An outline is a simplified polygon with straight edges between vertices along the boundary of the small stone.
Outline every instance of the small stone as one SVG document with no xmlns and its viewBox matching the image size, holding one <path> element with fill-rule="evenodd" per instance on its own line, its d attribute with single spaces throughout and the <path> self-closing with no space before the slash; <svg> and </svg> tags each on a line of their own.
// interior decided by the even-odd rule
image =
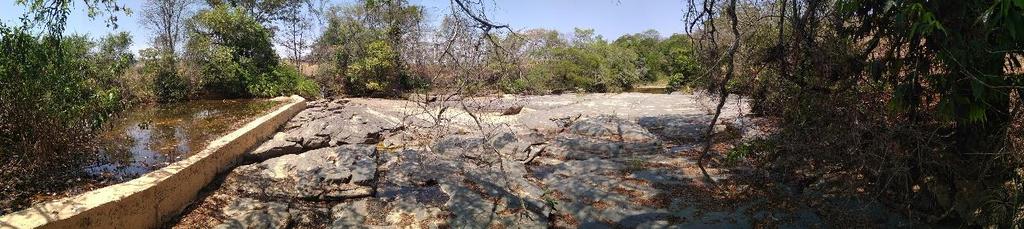
<svg viewBox="0 0 1024 229">
<path fill-rule="evenodd" d="M 502 115 L 512 115 L 519 114 L 523 108 L 523 106 L 521 105 L 516 105 L 518 106 L 513 106 L 509 107 L 502 112 Z"/>
</svg>

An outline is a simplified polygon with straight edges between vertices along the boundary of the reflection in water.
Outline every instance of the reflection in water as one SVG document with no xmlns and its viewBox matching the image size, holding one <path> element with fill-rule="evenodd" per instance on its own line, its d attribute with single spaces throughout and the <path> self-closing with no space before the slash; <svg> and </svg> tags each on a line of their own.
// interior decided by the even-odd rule
<svg viewBox="0 0 1024 229">
<path fill-rule="evenodd" d="M 278 102 L 262 100 L 208 100 L 150 106 L 133 109 L 109 123 L 106 129 L 97 136 L 98 142 L 99 159 L 86 170 L 89 174 L 105 180 L 111 180 L 117 182 L 135 178 L 153 170 L 158 169 L 187 157 L 205 148 L 207 143 L 235 129 L 244 123 L 269 110 Z"/>
</svg>

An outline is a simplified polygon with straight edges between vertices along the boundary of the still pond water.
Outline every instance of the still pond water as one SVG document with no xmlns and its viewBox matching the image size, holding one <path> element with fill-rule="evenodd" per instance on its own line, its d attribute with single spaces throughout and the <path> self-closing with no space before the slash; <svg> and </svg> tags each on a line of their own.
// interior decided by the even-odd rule
<svg viewBox="0 0 1024 229">
<path fill-rule="evenodd" d="M 279 102 L 264 100 L 202 100 L 178 103 L 147 106 L 136 108 L 123 113 L 120 117 L 108 123 L 107 127 L 98 137 L 98 160 L 86 169 L 89 174 L 108 181 L 120 182 L 138 177 L 150 171 L 158 169 L 185 158 L 204 149 L 209 142 L 238 128 L 275 107 Z"/>
</svg>

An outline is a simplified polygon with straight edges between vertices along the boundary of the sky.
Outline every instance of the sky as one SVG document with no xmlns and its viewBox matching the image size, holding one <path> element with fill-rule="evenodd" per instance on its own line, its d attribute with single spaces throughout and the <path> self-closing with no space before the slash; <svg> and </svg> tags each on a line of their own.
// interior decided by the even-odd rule
<svg viewBox="0 0 1024 229">
<path fill-rule="evenodd" d="M 608 40 L 613 40 L 622 35 L 642 32 L 649 29 L 654 29 L 664 36 L 683 32 L 683 14 L 684 0 L 495 0 L 486 6 L 488 10 L 488 16 L 495 22 L 509 25 L 515 30 L 538 28 L 551 29 L 570 34 L 577 28 L 591 28 Z M 135 11 L 132 15 L 118 15 L 118 29 L 108 27 L 101 16 L 94 19 L 87 17 L 82 5 L 77 5 L 68 19 L 67 33 L 87 34 L 94 39 L 111 32 L 130 31 L 134 37 L 133 51 L 150 47 L 151 32 L 140 24 L 141 10 L 143 0 L 118 0 L 122 4 Z M 441 16 L 450 10 L 450 0 L 408 0 L 412 3 L 425 6 L 432 23 L 438 23 Z M 23 6 L 14 5 L 13 0 L 0 2 L 0 22 L 7 24 L 20 24 L 19 18 L 24 12 Z M 333 4 L 351 4 L 354 0 L 332 0 Z"/>
</svg>

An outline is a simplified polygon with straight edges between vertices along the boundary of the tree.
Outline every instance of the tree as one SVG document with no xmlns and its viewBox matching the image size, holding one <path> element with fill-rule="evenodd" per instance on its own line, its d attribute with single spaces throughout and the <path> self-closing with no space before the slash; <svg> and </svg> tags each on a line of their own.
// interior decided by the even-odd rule
<svg viewBox="0 0 1024 229">
<path fill-rule="evenodd" d="M 32 197 L 40 193 L 59 192 L 71 185 L 82 173 L 82 169 L 95 155 L 88 149 L 91 136 L 119 105 L 115 99 L 118 95 L 103 84 L 93 79 L 95 73 L 93 43 L 84 36 L 64 36 L 65 23 L 75 1 L 65 0 L 28 0 L 15 2 L 28 8 L 21 26 L 11 26 L 0 24 L 0 104 L 0 146 L 0 166 L 17 169 L 0 169 L 0 204 L 0 212 L 11 212 L 28 206 Z M 123 11 L 114 1 L 91 0 L 85 1 L 90 17 L 102 12 L 111 13 L 107 19 L 109 23 L 117 22 L 115 13 Z"/>
<path fill-rule="evenodd" d="M 866 53 L 856 57 L 865 64 L 855 67 L 862 75 L 878 79 L 892 89 L 890 107 L 911 122 L 922 125 L 932 121 L 950 124 L 940 127 L 940 131 L 950 131 L 951 150 L 939 154 L 934 159 L 946 159 L 950 163 L 969 165 L 954 173 L 941 169 L 931 171 L 955 181 L 955 186 L 970 185 L 957 190 L 937 190 L 935 198 L 950 198 L 939 193 L 956 193 L 953 199 L 959 217 L 972 224 L 1006 227 L 1023 223 L 1020 214 L 1024 202 L 1019 187 L 1006 187 L 1005 182 L 1021 183 L 1020 169 L 1024 166 L 1024 149 L 1013 149 L 1011 143 L 1022 135 L 1011 135 L 1015 116 L 1024 105 L 1020 96 L 1024 90 L 1024 83 L 1019 72 L 1007 71 L 1020 68 L 1020 59 L 1024 54 L 1024 3 L 1017 1 L 905 1 L 888 4 L 880 2 L 847 0 L 839 2 L 839 19 L 856 22 L 837 29 L 842 34 L 865 40 L 869 43 L 858 53 Z M 963 195 L 979 195 L 974 192 L 995 193 L 984 198 L 964 198 Z"/>
<path fill-rule="evenodd" d="M 699 68 L 697 61 L 694 57 L 694 52 L 689 39 L 686 35 L 678 34 L 674 34 L 658 44 L 661 55 L 665 58 L 663 68 L 664 74 L 668 76 L 669 82 L 669 87 L 673 89 L 678 89 L 688 84 L 697 79 Z"/>
<path fill-rule="evenodd" d="M 97 74 L 95 78 L 110 87 L 120 86 L 121 82 L 119 77 L 123 74 L 136 63 L 134 55 L 130 49 L 132 42 L 132 36 L 127 32 L 118 32 L 120 33 L 110 34 L 100 39 L 97 45 L 97 52 L 94 59 L 96 62 L 95 66 L 99 67 Z"/>
<path fill-rule="evenodd" d="M 189 64 L 199 76 L 203 90 L 208 95 L 216 95 L 230 97 L 264 97 L 284 95 L 290 93 L 297 93 L 309 97 L 319 97 L 319 86 L 300 76 L 294 69 L 280 64 L 271 42 L 272 32 L 241 9 L 219 4 L 211 9 L 201 11 L 192 18 L 188 28 L 189 34 L 186 50 Z"/>
<path fill-rule="evenodd" d="M 641 81 L 644 70 L 639 66 L 642 62 L 637 54 L 633 50 L 607 42 L 599 35 L 595 35 L 594 29 L 583 29 L 577 28 L 571 41 L 561 40 L 556 33 L 542 33 L 540 36 L 543 47 L 531 54 L 539 63 L 530 69 L 527 78 L 536 79 L 542 79 L 539 83 L 554 91 L 574 91 L 579 90 L 591 92 L 611 92 L 628 90 Z"/>
<path fill-rule="evenodd" d="M 906 207 L 905 211 L 927 222 L 958 222 L 968 227 L 1011 227 L 1022 224 L 1021 211 L 1024 201 L 1020 169 L 1024 167 L 1024 134 L 1019 128 L 1024 123 L 1020 61 L 1024 53 L 1020 32 L 1024 27 L 1024 6 L 1017 1 L 952 1 L 788 0 L 737 5 L 735 1 L 708 1 L 688 9 L 690 34 L 706 78 L 724 95 L 733 92 L 750 93 L 727 88 L 753 88 L 754 107 L 760 107 L 779 120 L 776 152 L 761 160 L 772 161 L 777 172 L 846 173 L 864 177 L 864 181 L 849 180 L 840 184 L 855 186 Z"/>
<path fill-rule="evenodd" d="M 277 40 L 284 48 L 288 50 L 289 57 L 298 69 L 302 72 L 302 57 L 310 45 L 307 41 L 307 33 L 312 25 L 310 21 L 314 15 L 310 15 L 313 9 L 303 10 L 305 5 L 299 4 L 288 4 L 282 11 L 282 15 L 280 19 L 280 27 L 282 32 Z"/>
<path fill-rule="evenodd" d="M 150 48 L 140 51 L 142 67 L 142 73 L 151 76 L 154 92 L 157 102 L 172 102 L 187 99 L 191 93 L 189 81 L 179 72 L 177 67 L 178 63 L 177 58 L 172 54 L 162 50 Z"/>
<path fill-rule="evenodd" d="M 260 23 L 268 26 L 281 17 L 287 14 L 286 9 L 292 6 L 299 5 L 306 0 L 206 0 L 209 6 L 214 7 L 223 6 L 227 6 L 241 11 Z"/>
<path fill-rule="evenodd" d="M 271 32 L 242 10 L 224 5 L 220 5 L 211 9 L 200 11 L 192 20 L 189 27 L 188 51 L 191 63 L 199 67 L 201 74 L 207 77 L 203 84 L 204 89 L 208 92 L 220 94 L 231 97 L 243 97 L 251 95 L 255 91 L 249 91 L 248 86 L 256 81 L 264 78 L 262 75 L 272 72 L 278 64 L 278 60 L 270 42 Z"/>
<path fill-rule="evenodd" d="M 184 34 L 184 23 L 186 19 L 190 17 L 191 6 L 194 0 L 147 0 L 143 6 L 143 16 L 141 20 L 142 24 L 154 32 L 153 46 L 164 52 L 172 53 L 176 53 L 178 46 Z"/>
<path fill-rule="evenodd" d="M 630 49 L 639 56 L 640 60 L 639 65 L 642 68 L 643 74 L 642 80 L 650 82 L 659 79 L 667 78 L 670 74 L 666 68 L 667 62 L 665 54 L 659 47 L 661 39 L 659 33 L 654 30 L 648 30 L 641 33 L 629 35 L 624 35 L 615 40 L 614 44 L 618 46 Z"/>
<path fill-rule="evenodd" d="M 41 26 L 48 34 L 53 39 L 59 39 L 63 37 L 67 18 L 72 10 L 75 0 L 17 0 L 15 4 L 26 6 L 27 10 L 21 19 L 23 24 L 22 29 L 31 29 L 36 26 Z M 117 28 L 118 14 L 123 13 L 129 15 L 133 12 L 130 9 L 120 4 L 115 0 L 81 0 L 88 17 L 92 19 L 105 13 L 110 14 L 105 18 L 105 22 L 108 27 Z"/>
<path fill-rule="evenodd" d="M 176 101 L 187 98 L 189 94 L 189 84 L 178 69 L 178 47 L 184 35 L 185 20 L 190 17 L 194 0 L 147 0 L 143 6 L 143 16 L 141 20 L 142 24 L 155 33 L 152 42 L 154 49 L 142 53 L 144 66 L 142 73 L 152 75 L 153 87 L 157 101 L 162 102 Z"/>
<path fill-rule="evenodd" d="M 423 17 L 423 12 L 420 6 L 411 5 L 403 0 L 391 0 L 387 1 L 362 1 L 346 8 L 334 8 L 328 18 L 328 26 L 318 40 L 316 46 L 327 53 L 318 55 L 331 55 L 330 61 L 321 72 L 321 83 L 329 85 L 343 85 L 345 92 L 352 95 L 393 96 L 413 86 L 413 76 L 409 75 L 403 57 L 408 46 L 417 42 Z M 332 93 L 340 93 L 340 87 L 332 86 Z"/>
</svg>

